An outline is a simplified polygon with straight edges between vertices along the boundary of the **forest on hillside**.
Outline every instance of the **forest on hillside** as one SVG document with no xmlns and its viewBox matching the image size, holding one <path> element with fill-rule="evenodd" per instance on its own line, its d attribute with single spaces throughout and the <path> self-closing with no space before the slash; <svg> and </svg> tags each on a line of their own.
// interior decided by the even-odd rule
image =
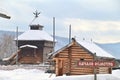
<svg viewBox="0 0 120 80">
<path fill-rule="evenodd" d="M 8 57 L 15 52 L 17 48 L 16 45 L 14 38 L 16 37 L 10 34 L 4 33 L 6 34 L 2 34 L 0 37 L 0 59 L 7 58 Z"/>
</svg>

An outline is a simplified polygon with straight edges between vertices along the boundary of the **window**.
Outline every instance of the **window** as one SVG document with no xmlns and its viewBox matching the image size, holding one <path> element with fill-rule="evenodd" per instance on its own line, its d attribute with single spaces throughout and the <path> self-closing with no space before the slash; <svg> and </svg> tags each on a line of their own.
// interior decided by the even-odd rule
<svg viewBox="0 0 120 80">
<path fill-rule="evenodd" d="M 84 58 L 80 58 L 80 61 L 84 61 Z"/>
</svg>

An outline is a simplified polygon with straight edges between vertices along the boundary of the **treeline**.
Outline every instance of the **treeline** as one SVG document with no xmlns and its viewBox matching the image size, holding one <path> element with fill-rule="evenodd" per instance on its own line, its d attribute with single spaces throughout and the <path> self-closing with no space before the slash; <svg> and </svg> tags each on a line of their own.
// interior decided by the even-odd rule
<svg viewBox="0 0 120 80">
<path fill-rule="evenodd" d="M 6 34 L 8 33 L 1 35 L 0 38 L 0 59 L 7 58 L 8 57 L 15 52 L 17 47 L 16 48 L 16 44 L 14 40 L 15 36 L 14 36 L 10 34 Z"/>
</svg>

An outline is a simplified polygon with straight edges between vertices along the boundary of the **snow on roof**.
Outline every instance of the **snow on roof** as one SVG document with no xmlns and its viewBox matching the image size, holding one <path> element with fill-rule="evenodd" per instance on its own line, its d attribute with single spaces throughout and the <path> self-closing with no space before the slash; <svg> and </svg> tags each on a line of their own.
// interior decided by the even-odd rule
<svg viewBox="0 0 120 80">
<path fill-rule="evenodd" d="M 39 48 L 37 46 L 31 45 L 22 45 L 24 46 L 20 46 L 20 48 L 28 47 L 35 48 Z"/>
<path fill-rule="evenodd" d="M 42 30 L 29 30 L 25 32 L 19 36 L 18 35 L 18 40 L 42 40 L 49 41 L 53 41 L 53 39 L 49 34 Z M 15 40 L 16 40 L 16 39 L 15 38 Z"/>
<path fill-rule="evenodd" d="M 93 42 L 83 41 L 77 41 L 79 44 L 88 50 L 92 53 L 94 54 L 95 53 L 97 54 L 95 55 L 101 57 L 105 57 L 116 58 L 101 48 Z"/>
<path fill-rule="evenodd" d="M 116 58 L 101 48 L 93 42 L 85 41 L 78 40 L 77 43 L 81 46 L 86 49 L 93 54 L 96 53 L 96 56 L 101 57 L 103 57 Z M 53 54 L 52 56 L 56 56 L 55 55 L 63 50 L 68 47 L 72 45 L 72 43 L 69 43 L 69 44 L 65 46 L 58 50 L 54 53 Z"/>
</svg>

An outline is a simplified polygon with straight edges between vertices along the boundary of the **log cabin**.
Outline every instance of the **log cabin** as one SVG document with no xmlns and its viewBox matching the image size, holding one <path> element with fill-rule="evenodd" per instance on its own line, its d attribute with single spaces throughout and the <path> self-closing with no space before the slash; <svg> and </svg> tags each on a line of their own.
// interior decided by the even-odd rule
<svg viewBox="0 0 120 80">
<path fill-rule="evenodd" d="M 115 57 L 105 51 L 98 46 L 93 42 L 81 41 L 77 41 L 73 38 L 71 43 L 70 43 L 62 48 L 58 50 L 51 55 L 50 54 L 50 58 L 54 61 L 55 65 L 54 64 L 56 76 L 62 76 L 63 74 L 70 75 L 83 75 L 92 74 L 94 73 L 94 69 L 95 67 L 87 66 L 88 67 L 84 66 L 79 66 L 78 63 L 80 61 L 92 61 L 96 60 L 94 58 L 96 58 L 97 61 L 109 61 L 107 62 L 111 61 L 114 62 Z M 108 74 L 106 73 L 110 74 L 112 71 L 111 67 L 106 67 L 102 66 L 100 67 L 96 67 L 96 71 L 97 74 Z M 95 57 L 94 56 L 94 52 L 96 55 L 96 57 Z"/>
<path fill-rule="evenodd" d="M 18 40 L 16 39 L 15 38 L 16 44 L 18 41 L 18 51 L 5 60 L 5 61 L 9 61 L 9 64 L 16 64 L 16 62 L 20 64 L 38 64 L 46 62 L 48 54 L 52 52 L 53 50 L 53 40 L 52 36 L 48 34 L 48 33 L 43 30 L 43 26 L 38 24 L 39 25 L 34 24 L 36 25 L 31 24 L 33 25 L 30 25 L 30 30 L 29 30 L 18 36 Z"/>
</svg>

